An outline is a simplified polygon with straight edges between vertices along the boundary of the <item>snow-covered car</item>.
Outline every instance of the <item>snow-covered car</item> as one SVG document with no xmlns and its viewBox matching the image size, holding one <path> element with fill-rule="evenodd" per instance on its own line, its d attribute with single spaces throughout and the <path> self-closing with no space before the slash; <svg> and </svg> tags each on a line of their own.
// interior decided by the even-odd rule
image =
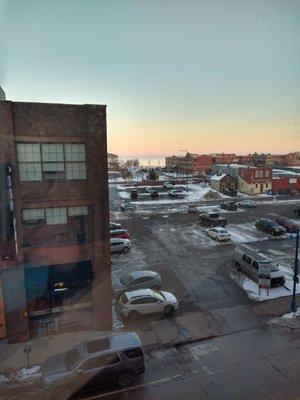
<svg viewBox="0 0 300 400">
<path fill-rule="evenodd" d="M 163 185 L 164 188 L 168 189 L 172 189 L 173 188 L 173 184 L 170 182 L 164 182 Z"/>
<path fill-rule="evenodd" d="M 110 231 L 114 230 L 118 230 L 123 228 L 122 227 L 121 224 L 113 222 L 110 222 Z"/>
<path fill-rule="evenodd" d="M 197 211 L 197 207 L 196 204 L 189 204 L 188 207 L 188 213 L 197 213 L 198 209 Z"/>
<path fill-rule="evenodd" d="M 111 238 L 110 241 L 110 249 L 111 253 L 122 252 L 129 252 L 131 248 L 131 242 L 129 239 L 115 238 Z"/>
<path fill-rule="evenodd" d="M 141 315 L 163 312 L 166 316 L 172 314 L 174 310 L 178 309 L 178 301 L 174 295 L 168 292 L 162 291 L 156 291 L 149 289 L 141 289 L 130 292 L 126 292 L 122 294 L 118 302 L 118 309 L 125 317 L 129 317 L 131 319 L 137 319 Z"/>
<path fill-rule="evenodd" d="M 255 208 L 256 206 L 255 202 L 251 200 L 245 200 L 238 202 L 238 206 L 244 208 Z"/>
<path fill-rule="evenodd" d="M 225 229 L 221 227 L 213 227 L 215 228 L 211 228 L 207 229 L 207 235 L 211 237 L 216 240 L 221 241 L 229 241 L 231 238 L 231 234 Z"/>
</svg>

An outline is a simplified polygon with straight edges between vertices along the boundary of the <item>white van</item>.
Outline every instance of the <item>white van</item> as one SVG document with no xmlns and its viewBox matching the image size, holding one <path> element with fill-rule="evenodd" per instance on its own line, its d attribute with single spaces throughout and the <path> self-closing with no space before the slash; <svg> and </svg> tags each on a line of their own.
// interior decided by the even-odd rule
<svg viewBox="0 0 300 400">
<path fill-rule="evenodd" d="M 255 249 L 247 245 L 239 245 L 235 247 L 233 255 L 233 262 L 236 268 L 240 271 L 242 271 L 249 275 L 254 281 L 258 281 L 259 275 L 259 266 L 262 264 L 271 264 L 271 288 L 276 287 L 283 286 L 285 282 L 285 278 L 283 272 L 279 268 L 278 264 L 276 263 L 269 257 Z"/>
</svg>

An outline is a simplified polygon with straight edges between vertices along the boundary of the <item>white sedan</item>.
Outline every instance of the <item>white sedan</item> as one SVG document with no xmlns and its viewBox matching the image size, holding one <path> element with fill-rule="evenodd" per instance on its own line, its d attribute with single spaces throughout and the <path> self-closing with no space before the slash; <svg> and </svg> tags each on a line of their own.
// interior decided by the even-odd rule
<svg viewBox="0 0 300 400">
<path fill-rule="evenodd" d="M 221 227 L 213 227 L 215 228 L 211 228 L 207 229 L 207 235 L 219 241 L 229 241 L 231 238 L 231 236 L 229 232 L 225 229 Z"/>
<path fill-rule="evenodd" d="M 135 291 L 127 292 L 123 293 L 120 298 L 118 304 L 118 309 L 125 317 L 129 317 L 131 319 L 137 319 L 141 315 L 163 312 L 165 315 L 169 315 L 178 308 L 178 301 L 174 295 L 168 292 L 149 289 L 140 289 Z"/>
</svg>

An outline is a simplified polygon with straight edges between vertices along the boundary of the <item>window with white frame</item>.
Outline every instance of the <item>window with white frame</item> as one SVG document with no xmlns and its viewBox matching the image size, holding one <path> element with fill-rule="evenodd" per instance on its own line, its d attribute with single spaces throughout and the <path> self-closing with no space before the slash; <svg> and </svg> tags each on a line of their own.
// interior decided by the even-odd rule
<svg viewBox="0 0 300 400">
<path fill-rule="evenodd" d="M 19 168 L 19 173 L 20 181 L 38 181 L 42 180 L 41 159 L 40 147 L 39 144 L 33 143 L 17 143 L 17 152 Z"/>
<path fill-rule="evenodd" d="M 67 222 L 67 211 L 66 207 L 56 207 L 52 208 L 47 208 L 46 211 L 46 224 L 49 225 L 62 224 L 66 224 Z"/>
<path fill-rule="evenodd" d="M 266 170 L 266 175 L 265 173 L 266 177 L 269 177 L 269 170 Z"/>
<path fill-rule="evenodd" d="M 51 143 L 46 143 L 41 145 L 42 150 L 43 170 L 43 174 L 45 179 L 64 179 L 65 175 L 64 174 L 65 167 L 64 166 L 64 151 L 63 144 Z"/>
<path fill-rule="evenodd" d="M 24 221 L 28 221 L 43 220 L 45 217 L 44 209 L 42 208 L 34 208 L 30 209 L 23 209 L 22 212 L 22 220 Z"/>
<path fill-rule="evenodd" d="M 259 171 L 255 171 L 255 177 L 258 178 L 259 176 Z"/>
<path fill-rule="evenodd" d="M 261 169 L 259 172 L 259 176 L 262 177 L 263 177 L 263 171 Z"/>
</svg>

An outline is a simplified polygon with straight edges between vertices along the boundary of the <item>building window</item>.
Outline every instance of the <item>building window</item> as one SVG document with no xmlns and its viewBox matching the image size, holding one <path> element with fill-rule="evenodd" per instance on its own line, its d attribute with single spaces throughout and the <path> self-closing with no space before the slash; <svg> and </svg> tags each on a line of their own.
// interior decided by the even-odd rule
<svg viewBox="0 0 300 400">
<path fill-rule="evenodd" d="M 19 167 L 19 173 L 21 181 L 38 181 L 42 180 L 41 161 L 40 147 L 39 144 L 33 143 L 18 143 L 17 146 L 17 151 Z"/>
<path fill-rule="evenodd" d="M 86 174 L 85 151 L 85 144 L 65 144 L 65 151 L 66 171 L 66 175 L 67 179 L 86 179 Z"/>
<path fill-rule="evenodd" d="M 72 207 L 68 207 L 68 216 L 75 216 L 88 215 L 88 207 L 86 206 L 74 206 Z"/>
<path fill-rule="evenodd" d="M 268 183 L 266 183 L 266 188 L 268 188 Z"/>
<path fill-rule="evenodd" d="M 259 176 L 262 177 L 263 177 L 263 171 L 261 169 L 259 172 Z"/>
<path fill-rule="evenodd" d="M 46 143 L 42 144 L 36 143 L 19 143 L 17 146 L 20 180 L 23 181 L 39 181 L 43 179 L 47 180 L 76 179 L 86 179 L 86 167 L 85 144 L 79 143 L 70 143 L 66 144 L 56 143 Z"/>
<path fill-rule="evenodd" d="M 269 170 L 266 170 L 266 174 L 265 172 L 266 177 L 269 177 Z"/>
<path fill-rule="evenodd" d="M 67 212 L 66 207 L 57 207 L 53 208 L 47 208 L 46 211 L 46 224 L 49 225 L 62 224 L 66 224 L 67 222 Z"/>
<path fill-rule="evenodd" d="M 42 149 L 43 170 L 43 174 L 44 178 L 48 180 L 55 179 L 65 179 L 64 170 L 64 153 L 63 144 L 53 144 L 47 143 L 41 145 Z"/>
<path fill-rule="evenodd" d="M 256 182 L 255 187 L 256 188 L 258 188 L 258 184 Z"/>
<path fill-rule="evenodd" d="M 23 209 L 22 212 L 22 220 L 25 221 L 30 221 L 43 220 L 45 217 L 44 209 L 40 208 L 35 208 L 31 209 Z"/>
<path fill-rule="evenodd" d="M 259 176 L 259 171 L 255 171 L 255 177 L 258 178 Z"/>
</svg>

